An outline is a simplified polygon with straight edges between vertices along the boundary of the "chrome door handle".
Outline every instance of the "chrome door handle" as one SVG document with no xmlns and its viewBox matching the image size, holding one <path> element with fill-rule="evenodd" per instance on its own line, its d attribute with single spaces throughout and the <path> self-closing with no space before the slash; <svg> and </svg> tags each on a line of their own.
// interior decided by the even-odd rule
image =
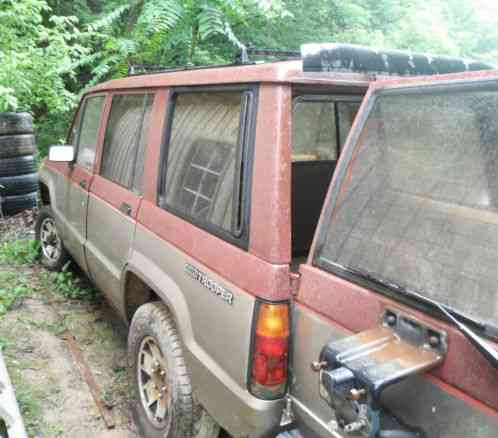
<svg viewBox="0 0 498 438">
<path fill-rule="evenodd" d="M 127 215 L 131 215 L 132 213 L 132 207 L 127 203 L 123 202 L 120 206 L 119 210 Z"/>
</svg>

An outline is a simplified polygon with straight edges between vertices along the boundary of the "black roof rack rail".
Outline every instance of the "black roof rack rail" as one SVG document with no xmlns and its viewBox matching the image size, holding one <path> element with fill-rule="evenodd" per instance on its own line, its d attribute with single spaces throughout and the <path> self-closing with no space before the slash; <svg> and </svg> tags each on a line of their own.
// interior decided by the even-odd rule
<svg viewBox="0 0 498 438">
<path fill-rule="evenodd" d="M 429 75 L 496 69 L 496 65 L 489 63 L 461 58 L 426 54 L 400 50 L 378 49 L 358 45 L 329 43 L 331 44 L 306 44 L 301 47 L 304 72 L 348 72 L 387 75 L 406 76 Z"/>
<path fill-rule="evenodd" d="M 128 69 L 128 76 L 143 75 L 148 74 L 174 72 L 192 70 L 198 70 L 214 68 L 228 67 L 240 65 L 248 65 L 256 63 L 250 59 L 250 56 L 269 57 L 278 58 L 278 60 L 299 59 L 301 58 L 301 53 L 297 51 L 270 49 L 247 48 L 243 45 L 234 63 L 225 64 L 197 66 L 193 65 L 177 66 L 167 66 L 151 64 L 131 64 Z"/>
<path fill-rule="evenodd" d="M 249 64 L 254 63 L 250 60 L 250 56 L 258 56 L 278 58 L 279 60 L 300 59 L 301 57 L 301 52 L 297 51 L 275 49 L 271 49 L 263 48 L 259 49 L 250 47 L 251 48 L 241 47 L 241 51 L 237 61 L 242 64 Z"/>
<path fill-rule="evenodd" d="M 147 64 L 131 64 L 128 69 L 128 73 L 127 76 L 135 76 L 149 74 L 167 73 L 185 71 L 210 69 L 215 68 L 230 67 L 238 64 L 234 63 L 232 64 L 206 65 L 200 66 L 193 65 L 179 66 L 167 66 Z"/>
</svg>

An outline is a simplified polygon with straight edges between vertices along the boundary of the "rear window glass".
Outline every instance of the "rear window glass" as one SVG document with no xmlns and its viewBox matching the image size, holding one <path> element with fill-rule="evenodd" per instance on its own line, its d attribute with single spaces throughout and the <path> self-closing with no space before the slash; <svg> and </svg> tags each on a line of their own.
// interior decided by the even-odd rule
<svg viewBox="0 0 498 438">
<path fill-rule="evenodd" d="M 136 193 L 141 193 L 145 151 L 145 146 L 148 140 L 150 115 L 153 99 L 153 94 L 132 94 L 130 95 L 117 95 L 113 97 L 110 115 L 105 137 L 102 164 L 102 176 L 127 188 L 132 188 Z"/>
<path fill-rule="evenodd" d="M 344 143 L 351 127 L 355 116 L 360 104 L 359 102 L 347 102 L 339 101 L 328 96 L 298 96 L 294 101 L 292 128 L 292 161 L 338 161 L 340 149 Z"/>
<path fill-rule="evenodd" d="M 226 92 L 190 92 L 177 94 L 175 98 L 172 124 L 167 159 L 166 180 L 162 192 L 162 202 L 185 217 L 199 223 L 211 225 L 229 232 L 237 238 L 241 227 L 241 187 L 242 151 L 244 144 L 242 132 L 246 115 L 245 104 L 248 94 L 240 91 Z"/>
<path fill-rule="evenodd" d="M 342 267 L 365 271 L 376 278 L 408 288 L 440 301 L 472 316 L 498 323 L 498 123 L 496 117 L 498 110 L 498 92 L 472 91 L 451 92 L 453 93 L 386 95 L 378 97 L 360 136 L 344 179 L 336 190 L 335 204 L 328 209 L 328 218 L 315 259 L 316 264 L 338 273 Z"/>
</svg>

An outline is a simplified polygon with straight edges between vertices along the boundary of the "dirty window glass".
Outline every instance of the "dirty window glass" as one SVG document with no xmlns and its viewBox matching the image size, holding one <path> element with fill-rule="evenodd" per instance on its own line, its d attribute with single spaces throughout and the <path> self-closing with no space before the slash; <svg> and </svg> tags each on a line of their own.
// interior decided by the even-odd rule
<svg viewBox="0 0 498 438">
<path fill-rule="evenodd" d="M 419 292 L 475 317 L 498 323 L 498 121 L 498 92 L 461 91 L 450 94 L 423 94 L 385 95 L 378 98 L 355 148 L 355 159 L 349 163 L 349 171 L 337 191 L 339 199 L 329 210 L 329 222 L 315 260 L 321 266 L 339 273 L 341 266 L 368 272 L 375 277 Z"/>
<path fill-rule="evenodd" d="M 150 116 L 153 98 L 152 94 L 133 94 L 131 95 L 117 95 L 113 97 L 110 115 L 105 137 L 102 164 L 102 176 L 127 188 L 132 188 L 136 193 L 141 193 L 145 150 L 144 149 L 148 139 Z"/>
<path fill-rule="evenodd" d="M 228 231 L 234 231 L 238 214 L 239 192 L 237 188 L 240 177 L 240 141 L 242 96 L 241 92 L 198 92 L 180 94 L 176 96 L 170 141 L 168 150 L 166 182 L 163 192 L 166 204 L 185 215 L 217 226 Z"/>
<path fill-rule="evenodd" d="M 317 96 L 299 96 L 294 101 L 292 128 L 292 161 L 338 161 L 339 151 L 343 145 L 351 126 L 359 106 L 358 102 L 342 102 L 333 100 L 329 97 Z"/>
<path fill-rule="evenodd" d="M 98 139 L 99 129 L 102 111 L 105 99 L 105 96 L 90 97 L 86 100 L 83 114 L 81 124 L 78 141 L 77 164 L 92 172 L 95 157 L 95 153 Z"/>
</svg>

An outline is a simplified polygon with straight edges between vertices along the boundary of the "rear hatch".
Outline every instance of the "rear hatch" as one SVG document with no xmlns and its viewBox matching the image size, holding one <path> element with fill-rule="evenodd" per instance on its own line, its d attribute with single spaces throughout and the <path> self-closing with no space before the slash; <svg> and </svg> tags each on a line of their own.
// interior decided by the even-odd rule
<svg viewBox="0 0 498 438">
<path fill-rule="evenodd" d="M 439 77 L 379 82 L 373 85 L 360 111 L 336 170 L 307 263 L 299 267 L 301 276 L 293 313 L 293 346 L 291 400 L 292 410 L 305 436 L 430 437 L 496 437 L 498 432 L 498 372 L 492 355 L 498 350 L 498 142 L 498 74 L 493 71 Z"/>
</svg>

